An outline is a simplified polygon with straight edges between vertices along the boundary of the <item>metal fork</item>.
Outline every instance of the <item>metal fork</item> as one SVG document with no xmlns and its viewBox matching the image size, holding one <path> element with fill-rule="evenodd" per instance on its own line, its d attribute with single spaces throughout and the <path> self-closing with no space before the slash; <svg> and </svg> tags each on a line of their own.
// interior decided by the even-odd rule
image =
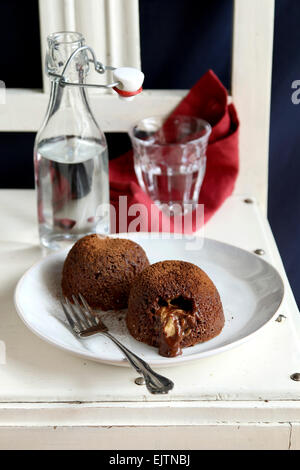
<svg viewBox="0 0 300 470">
<path fill-rule="evenodd" d="M 103 334 L 115 343 L 123 353 L 129 362 L 137 372 L 143 375 L 147 389 L 153 394 L 166 394 L 174 387 L 174 383 L 169 379 L 156 373 L 145 361 L 132 352 L 109 333 L 108 329 L 99 317 L 100 316 L 95 315 L 85 299 L 80 293 L 79 296 L 80 302 L 74 294 L 72 297 L 74 304 L 71 303 L 68 298 L 65 298 L 65 302 L 61 302 L 64 313 L 69 324 L 76 336 L 82 339 L 98 334 Z"/>
</svg>

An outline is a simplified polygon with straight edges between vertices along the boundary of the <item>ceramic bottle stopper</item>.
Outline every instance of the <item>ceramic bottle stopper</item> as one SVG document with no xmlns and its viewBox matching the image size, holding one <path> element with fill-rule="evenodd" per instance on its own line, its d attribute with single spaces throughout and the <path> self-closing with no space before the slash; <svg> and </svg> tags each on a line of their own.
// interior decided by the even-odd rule
<svg viewBox="0 0 300 470">
<path fill-rule="evenodd" d="M 122 100 L 131 101 L 135 98 L 134 97 L 142 92 L 142 85 L 144 81 L 144 73 L 139 70 L 135 68 L 129 67 L 118 67 L 113 72 L 113 80 L 120 83 L 117 87 L 112 88 L 117 92 L 119 96 Z"/>
</svg>

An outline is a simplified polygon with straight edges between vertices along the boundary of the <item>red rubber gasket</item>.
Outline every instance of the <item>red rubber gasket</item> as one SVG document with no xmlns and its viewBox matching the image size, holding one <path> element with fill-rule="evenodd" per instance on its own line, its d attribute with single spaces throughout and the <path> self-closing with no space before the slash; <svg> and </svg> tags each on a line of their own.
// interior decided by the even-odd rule
<svg viewBox="0 0 300 470">
<path fill-rule="evenodd" d="M 120 89 L 116 87 L 113 87 L 113 90 L 117 92 L 120 96 L 127 97 L 131 97 L 141 93 L 143 89 L 142 87 L 136 91 L 131 92 L 129 91 L 125 91 Z"/>
</svg>

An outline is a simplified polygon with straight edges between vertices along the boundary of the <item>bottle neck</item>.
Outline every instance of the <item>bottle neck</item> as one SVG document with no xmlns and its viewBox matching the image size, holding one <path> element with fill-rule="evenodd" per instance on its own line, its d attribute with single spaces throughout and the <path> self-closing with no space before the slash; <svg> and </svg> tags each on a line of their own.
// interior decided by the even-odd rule
<svg viewBox="0 0 300 470">
<path fill-rule="evenodd" d="M 62 72 L 65 81 L 70 83 L 85 84 L 89 63 L 86 50 L 80 50 L 71 60 L 68 67 L 65 69 L 66 64 L 70 56 L 82 46 L 84 41 L 70 42 L 74 34 L 77 38 L 77 33 L 54 33 L 55 40 L 48 38 L 49 46 L 46 60 L 47 70 L 56 75 L 49 75 L 51 86 L 50 98 L 47 111 L 43 125 L 39 133 L 39 139 L 47 139 L 59 136 L 80 136 L 83 138 L 89 138 L 102 135 L 88 103 L 87 93 L 84 87 L 74 86 L 62 82 L 61 78 Z M 64 38 L 65 42 L 59 43 L 57 37 L 63 34 L 68 36 Z"/>
<path fill-rule="evenodd" d="M 87 52 L 86 50 L 80 50 L 81 47 L 85 45 L 85 41 L 81 34 L 64 32 L 65 33 L 54 33 L 48 37 L 48 49 L 46 57 L 46 69 L 51 80 L 57 80 L 55 76 L 63 76 L 65 81 L 73 83 L 83 83 L 89 71 L 89 62 Z M 73 54 L 71 62 L 69 59 Z"/>
<path fill-rule="evenodd" d="M 63 76 L 65 82 L 77 84 L 84 84 L 86 81 L 86 77 L 89 70 L 89 62 L 86 50 L 79 50 L 85 45 L 85 41 L 81 34 L 71 32 L 53 33 L 48 38 L 48 49 L 46 57 L 46 66 L 47 72 L 50 72 L 49 76 L 51 84 L 51 93 L 47 116 L 49 117 L 59 110 L 68 110 L 68 113 L 77 113 L 78 119 L 89 108 L 86 90 L 82 87 L 63 84 L 59 77 Z M 75 53 L 71 61 L 68 59 Z"/>
<path fill-rule="evenodd" d="M 86 89 L 82 87 L 67 85 L 62 85 L 58 79 L 51 79 L 50 100 L 47 114 L 49 118 L 50 117 L 59 110 L 64 111 L 72 112 L 72 114 L 77 116 L 79 120 L 86 111 L 90 112 L 90 108 L 87 95 Z M 85 79 L 79 78 L 78 83 L 85 84 Z"/>
</svg>

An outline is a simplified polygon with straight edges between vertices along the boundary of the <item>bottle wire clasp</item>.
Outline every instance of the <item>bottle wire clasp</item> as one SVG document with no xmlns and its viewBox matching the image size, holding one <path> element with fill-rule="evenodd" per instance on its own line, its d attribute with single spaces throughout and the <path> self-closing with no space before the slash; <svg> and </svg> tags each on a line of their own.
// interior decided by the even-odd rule
<svg viewBox="0 0 300 470">
<path fill-rule="evenodd" d="M 46 71 L 48 76 L 58 78 L 61 86 L 72 86 L 86 88 L 101 88 L 112 89 L 118 93 L 121 98 L 132 98 L 143 91 L 142 86 L 144 78 L 144 74 L 137 69 L 130 67 L 123 67 L 117 68 L 105 65 L 98 60 L 94 51 L 90 46 L 85 45 L 78 48 L 71 54 L 66 63 L 61 74 L 57 74 L 51 71 L 47 67 Z M 100 74 L 103 74 L 108 71 L 113 71 L 113 77 L 115 81 L 111 83 L 101 84 L 79 83 L 67 81 L 65 77 L 68 69 L 75 56 L 84 51 L 89 52 L 91 56 L 88 60 L 89 62 L 94 64 L 94 70 Z"/>
</svg>

